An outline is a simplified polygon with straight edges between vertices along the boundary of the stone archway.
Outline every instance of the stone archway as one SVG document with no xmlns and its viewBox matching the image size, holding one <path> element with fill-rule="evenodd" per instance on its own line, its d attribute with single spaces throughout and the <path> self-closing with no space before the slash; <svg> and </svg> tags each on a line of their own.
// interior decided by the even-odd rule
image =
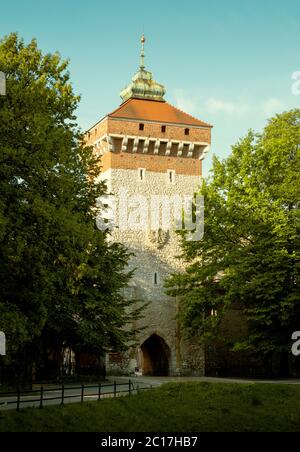
<svg viewBox="0 0 300 452">
<path fill-rule="evenodd" d="M 141 347 L 142 355 L 142 361 L 143 375 L 154 376 L 169 376 L 170 360 L 170 356 L 171 354 L 170 349 L 164 340 L 159 335 L 154 334 L 145 341 Z"/>
</svg>

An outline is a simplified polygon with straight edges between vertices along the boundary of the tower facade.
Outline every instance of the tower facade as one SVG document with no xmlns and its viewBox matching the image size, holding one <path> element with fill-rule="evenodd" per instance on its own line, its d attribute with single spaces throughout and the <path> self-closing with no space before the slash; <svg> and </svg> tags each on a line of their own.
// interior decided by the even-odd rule
<svg viewBox="0 0 300 452">
<path fill-rule="evenodd" d="M 111 236 L 113 240 L 124 244 L 132 254 L 129 266 L 134 270 L 134 276 L 125 296 L 148 303 L 143 316 L 135 326 L 142 329 L 138 336 L 138 345 L 125 354 L 111 353 L 107 359 L 107 371 L 115 374 L 120 373 L 126 374 L 136 371 L 146 375 L 182 375 L 187 374 L 202 375 L 204 371 L 204 352 L 201 344 L 186 341 L 182 338 L 177 320 L 178 300 L 166 295 L 164 284 L 169 275 L 183 270 L 184 264 L 178 257 L 181 251 L 179 238 L 173 227 L 169 228 L 154 221 L 153 207 L 161 203 L 156 213 L 163 209 L 168 209 L 167 203 L 179 197 L 193 196 L 200 189 L 202 173 L 202 163 L 210 147 L 212 126 L 183 112 L 165 101 L 165 87 L 154 81 L 151 73 L 145 69 L 144 58 L 145 37 L 142 37 L 142 47 L 140 67 L 130 83 L 121 93 L 123 102 L 120 107 L 101 120 L 88 131 L 86 140 L 101 157 L 101 173 L 99 177 L 106 181 L 109 193 L 115 195 L 118 203 L 118 227 L 114 228 Z"/>
</svg>

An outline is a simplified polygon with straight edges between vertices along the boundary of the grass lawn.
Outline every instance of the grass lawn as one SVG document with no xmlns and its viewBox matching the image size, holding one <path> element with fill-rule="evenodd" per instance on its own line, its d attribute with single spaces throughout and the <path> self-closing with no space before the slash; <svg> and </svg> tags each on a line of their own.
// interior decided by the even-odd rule
<svg viewBox="0 0 300 452">
<path fill-rule="evenodd" d="M 18 431 L 35 432 L 152 432 L 192 432 L 245 431 L 300 431 L 300 386 L 263 384 L 183 383 L 171 383 L 155 389 L 143 392 L 137 396 L 108 399 L 98 402 L 79 404 L 62 407 L 49 407 L 42 410 L 36 409 L 27 409 L 20 412 L 0 412 L 0 432 L 14 432 Z"/>
</svg>

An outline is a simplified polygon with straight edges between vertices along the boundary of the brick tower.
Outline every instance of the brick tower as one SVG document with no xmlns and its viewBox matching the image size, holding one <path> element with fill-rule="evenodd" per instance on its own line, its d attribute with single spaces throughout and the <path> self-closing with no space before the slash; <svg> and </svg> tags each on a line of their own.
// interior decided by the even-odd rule
<svg viewBox="0 0 300 452">
<path fill-rule="evenodd" d="M 122 188 L 129 196 L 140 195 L 148 199 L 159 196 L 171 197 L 176 195 L 191 196 L 200 189 L 202 171 L 202 162 L 210 148 L 212 126 L 189 115 L 171 105 L 164 100 L 165 88 L 154 81 L 151 73 L 145 69 L 144 58 L 144 49 L 145 39 L 143 35 L 140 67 L 129 86 L 121 92 L 122 103 L 120 107 L 97 123 L 87 132 L 87 144 L 94 146 L 94 151 L 101 155 L 102 167 L 100 178 L 107 181 L 108 190 L 116 196 Z M 113 240 L 123 243 L 134 255 L 131 260 L 130 267 L 136 269 L 130 286 L 126 291 L 126 296 L 148 302 L 144 317 L 136 326 L 144 328 L 139 336 L 139 347 L 130 350 L 127 354 L 110 354 L 107 359 L 107 371 L 113 373 L 130 373 L 137 369 L 145 375 L 202 375 L 204 371 L 204 352 L 200 344 L 183 341 L 176 319 L 178 300 L 167 296 L 164 287 L 164 282 L 169 275 L 183 270 L 183 264 L 177 257 L 180 253 L 179 239 L 174 231 L 155 230 L 142 230 L 118 227 L 112 233 Z M 128 211 L 119 213 L 124 216 L 129 215 Z"/>
</svg>

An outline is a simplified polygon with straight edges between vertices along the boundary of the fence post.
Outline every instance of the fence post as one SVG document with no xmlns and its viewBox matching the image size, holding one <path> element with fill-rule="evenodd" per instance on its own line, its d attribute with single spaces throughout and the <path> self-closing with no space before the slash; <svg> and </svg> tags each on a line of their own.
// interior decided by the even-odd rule
<svg viewBox="0 0 300 452">
<path fill-rule="evenodd" d="M 101 392 L 102 386 L 100 382 L 98 389 L 98 401 L 102 400 L 101 399 Z"/>
<path fill-rule="evenodd" d="M 43 396 L 44 390 L 43 386 L 41 386 L 40 399 L 40 409 L 44 408 L 43 407 Z"/>
<path fill-rule="evenodd" d="M 115 380 L 114 382 L 114 395 L 115 399 L 117 395 L 117 384 Z"/>
<path fill-rule="evenodd" d="M 132 386 L 131 380 L 129 380 L 129 396 L 131 396 L 131 384 Z"/>
<path fill-rule="evenodd" d="M 18 389 L 17 394 L 17 407 L 16 409 L 19 413 L 20 409 L 20 394 L 21 396 L 20 391 L 20 389 Z"/>
<path fill-rule="evenodd" d="M 84 388 L 85 390 L 84 384 L 82 384 L 81 391 L 81 403 L 85 402 L 84 401 Z"/>
<path fill-rule="evenodd" d="M 64 402 L 65 390 L 64 384 L 62 384 L 62 395 L 61 402 L 61 406 L 64 406 Z"/>
</svg>

